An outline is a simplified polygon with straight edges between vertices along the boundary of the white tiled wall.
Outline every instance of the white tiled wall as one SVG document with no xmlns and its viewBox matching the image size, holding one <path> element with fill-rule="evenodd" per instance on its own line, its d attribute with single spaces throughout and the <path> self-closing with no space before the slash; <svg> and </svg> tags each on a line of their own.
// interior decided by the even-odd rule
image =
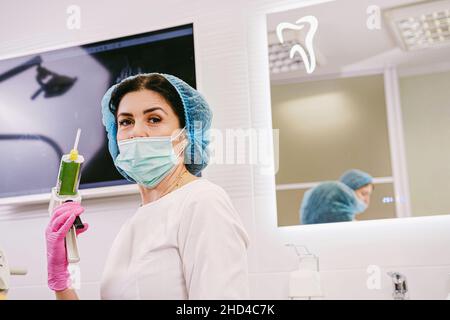
<svg viewBox="0 0 450 320">
<path fill-rule="evenodd" d="M 314 1 L 241 0 L 225 1 L 191 0 L 143 1 L 116 2 L 113 7 L 109 1 L 75 1 L 82 9 L 82 29 L 74 32 L 65 29 L 66 8 L 74 1 L 19 1 L 2 3 L 0 14 L 0 57 L 49 48 L 89 42 L 194 22 L 197 72 L 199 87 L 214 109 L 214 126 L 218 128 L 270 128 L 270 99 L 265 24 L 265 12 L 308 4 Z M 228 191 L 248 230 L 252 241 L 250 251 L 251 290 L 253 298 L 283 299 L 287 297 L 288 272 L 297 268 L 297 259 L 294 253 L 283 245 L 289 242 L 305 245 L 320 258 L 322 280 L 326 299 L 390 299 L 389 278 L 383 276 L 381 289 L 367 290 L 367 265 L 378 265 L 385 272 L 391 270 L 403 272 L 408 278 L 412 298 L 439 299 L 446 297 L 450 267 L 450 216 L 383 221 L 285 228 L 276 228 L 275 184 L 273 176 L 262 175 L 257 165 L 215 166 L 206 169 L 206 177 L 219 184 Z M 46 271 L 44 231 L 47 220 L 46 205 L 0 208 L 0 246 L 5 250 L 12 265 L 28 267 L 28 276 L 12 278 L 9 298 L 14 299 L 53 299 L 52 293 L 46 288 Z M 85 201 L 84 220 L 90 223 L 91 230 L 78 238 L 81 255 L 82 285 L 79 296 L 84 299 L 98 299 L 100 276 L 110 244 L 123 221 L 133 213 L 139 202 L 138 195 Z"/>
</svg>

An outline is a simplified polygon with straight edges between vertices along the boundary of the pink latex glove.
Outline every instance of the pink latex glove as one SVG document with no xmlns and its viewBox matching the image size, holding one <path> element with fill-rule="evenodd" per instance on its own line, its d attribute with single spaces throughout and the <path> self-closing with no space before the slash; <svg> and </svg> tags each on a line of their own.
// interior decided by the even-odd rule
<svg viewBox="0 0 450 320">
<path fill-rule="evenodd" d="M 68 270 L 68 264 L 65 245 L 65 237 L 72 226 L 77 216 L 84 212 L 84 208 L 79 203 L 73 202 L 67 202 L 54 208 L 52 216 L 46 230 L 47 261 L 48 277 L 48 284 L 49 288 L 55 291 L 62 291 L 70 287 L 70 276 Z M 83 223 L 85 228 L 76 230 L 77 235 L 87 230 L 89 224 Z"/>
</svg>

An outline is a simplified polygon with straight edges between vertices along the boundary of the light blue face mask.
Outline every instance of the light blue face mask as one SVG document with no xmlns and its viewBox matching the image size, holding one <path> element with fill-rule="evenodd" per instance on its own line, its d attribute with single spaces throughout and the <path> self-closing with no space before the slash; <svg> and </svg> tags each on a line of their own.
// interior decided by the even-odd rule
<svg viewBox="0 0 450 320">
<path fill-rule="evenodd" d="M 169 136 L 149 137 L 135 138 L 118 141 L 119 153 L 115 160 L 115 164 L 139 184 L 149 188 L 153 188 L 159 184 L 171 171 L 177 163 L 180 155 L 183 151 L 184 147 L 176 155 L 171 142 L 175 140 L 185 131 L 184 127 L 175 137 Z"/>
<path fill-rule="evenodd" d="M 356 202 L 357 202 L 356 205 L 356 214 L 360 214 L 364 212 L 368 207 L 368 205 L 363 201 L 357 197 Z"/>
</svg>

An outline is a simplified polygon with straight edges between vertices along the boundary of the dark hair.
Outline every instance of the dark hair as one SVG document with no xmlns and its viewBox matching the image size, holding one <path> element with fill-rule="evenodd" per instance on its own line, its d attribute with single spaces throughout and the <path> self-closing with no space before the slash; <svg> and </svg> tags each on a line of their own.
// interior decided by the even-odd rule
<svg viewBox="0 0 450 320">
<path fill-rule="evenodd" d="M 164 76 L 157 74 L 150 75 L 140 75 L 122 82 L 112 91 L 109 107 L 112 113 L 117 117 L 118 107 L 122 98 L 128 93 L 143 90 L 150 90 L 159 93 L 168 103 L 172 108 L 179 120 L 181 129 L 185 126 L 185 117 L 184 108 L 180 96 L 175 88 Z"/>
</svg>

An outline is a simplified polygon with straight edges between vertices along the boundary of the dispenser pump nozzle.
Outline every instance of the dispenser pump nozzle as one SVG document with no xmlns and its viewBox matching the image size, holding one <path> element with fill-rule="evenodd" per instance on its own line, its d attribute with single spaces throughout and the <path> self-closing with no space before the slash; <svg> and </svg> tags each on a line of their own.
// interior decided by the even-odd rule
<svg viewBox="0 0 450 320">
<path fill-rule="evenodd" d="M 78 145 L 80 137 L 81 131 L 80 127 L 79 129 L 78 127 L 76 138 L 73 149 L 70 152 L 70 160 L 75 161 L 78 159 Z"/>
</svg>

